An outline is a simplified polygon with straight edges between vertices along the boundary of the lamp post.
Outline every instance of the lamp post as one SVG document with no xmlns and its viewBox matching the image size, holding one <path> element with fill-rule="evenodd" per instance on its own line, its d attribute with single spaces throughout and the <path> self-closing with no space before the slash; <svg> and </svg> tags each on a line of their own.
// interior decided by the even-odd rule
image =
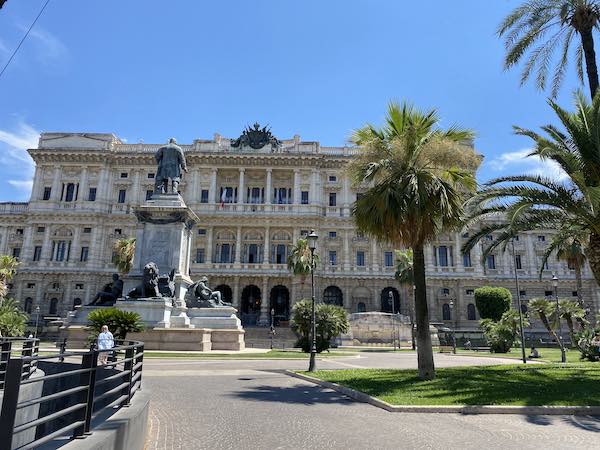
<svg viewBox="0 0 600 450">
<path fill-rule="evenodd" d="M 456 323 L 455 323 L 452 330 L 452 340 L 453 354 L 456 354 L 456 338 L 455 333 Z M 449 305 L 451 313 L 451 319 L 454 315 L 454 311 L 453 313 L 454 305 L 454 300 L 451 298 L 449 302 Z"/>
<path fill-rule="evenodd" d="M 35 329 L 34 334 L 34 338 L 37 338 L 38 326 L 40 310 L 39 304 L 35 309 L 36 314 Z"/>
<path fill-rule="evenodd" d="M 394 296 L 392 291 L 388 291 L 388 299 L 391 304 L 392 316 L 392 340 L 394 352 L 396 349 L 396 333 L 395 312 L 395 301 Z"/>
<path fill-rule="evenodd" d="M 275 332 L 274 325 L 274 319 L 275 309 L 273 308 L 271 308 L 270 313 L 270 349 L 273 350 L 273 341 Z"/>
<path fill-rule="evenodd" d="M 415 332 L 414 315 L 415 306 L 416 290 L 416 285 L 413 284 L 413 293 L 412 302 L 410 310 L 411 330 L 411 341 L 412 351 L 416 350 Z"/>
<path fill-rule="evenodd" d="M 558 287 L 558 277 L 553 273 L 552 281 L 554 292 L 556 304 L 556 317 L 558 325 L 558 339 L 561 352 L 561 362 L 566 364 L 566 355 L 564 347 L 560 317 L 560 311 L 558 293 L 557 289 Z"/>
<path fill-rule="evenodd" d="M 315 297 L 314 274 L 314 254 L 318 237 L 318 236 L 313 228 L 307 238 L 308 244 L 311 254 L 310 266 L 311 278 L 311 295 L 312 299 L 311 308 L 311 342 L 309 366 L 308 371 L 311 372 L 315 371 L 316 367 L 316 312 Z"/>
<path fill-rule="evenodd" d="M 514 241 L 514 236 L 511 240 L 512 255 L 514 271 L 515 283 L 516 290 L 518 303 L 520 330 L 521 344 L 522 362 L 526 365 L 525 341 L 524 337 L 523 316 L 521 299 L 518 274 L 517 270 L 515 250 Z"/>
</svg>

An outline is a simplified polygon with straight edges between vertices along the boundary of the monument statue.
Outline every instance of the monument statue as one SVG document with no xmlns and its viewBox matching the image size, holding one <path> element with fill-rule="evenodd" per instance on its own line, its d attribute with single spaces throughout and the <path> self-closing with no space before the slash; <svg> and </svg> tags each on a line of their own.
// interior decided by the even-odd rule
<svg viewBox="0 0 600 450">
<path fill-rule="evenodd" d="M 186 303 L 188 307 L 210 308 L 221 307 L 230 307 L 231 303 L 224 302 L 220 291 L 214 291 L 207 286 L 208 279 L 204 275 L 200 280 L 190 286 L 188 290 L 188 299 Z"/>
<path fill-rule="evenodd" d="M 163 297 L 159 289 L 159 271 L 157 266 L 153 261 L 144 266 L 142 279 L 141 283 L 127 294 L 128 299 L 129 298 Z"/>
<path fill-rule="evenodd" d="M 97 293 L 92 302 L 91 302 L 86 306 L 92 306 L 96 305 L 101 306 L 113 306 L 116 300 L 122 296 L 123 286 L 123 282 L 116 273 L 112 275 L 112 282 L 106 284 L 103 288 L 103 290 Z"/>
<path fill-rule="evenodd" d="M 170 193 L 179 194 L 178 188 L 182 177 L 182 172 L 187 172 L 186 160 L 182 148 L 176 144 L 176 140 L 172 137 L 168 143 L 157 151 L 155 158 L 158 164 L 158 168 L 155 178 L 155 192 L 165 194 L 169 192 L 169 180 L 171 180 L 171 188 Z"/>
</svg>

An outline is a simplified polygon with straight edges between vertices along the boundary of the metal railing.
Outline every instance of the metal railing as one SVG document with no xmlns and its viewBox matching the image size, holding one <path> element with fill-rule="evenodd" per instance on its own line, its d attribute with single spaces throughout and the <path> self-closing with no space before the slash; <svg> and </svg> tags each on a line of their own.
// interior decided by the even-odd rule
<svg viewBox="0 0 600 450">
<path fill-rule="evenodd" d="M 35 428 L 35 438 L 18 449 L 33 449 L 58 437 L 67 436 L 74 438 L 84 438 L 106 416 L 112 414 L 115 408 L 129 405 L 134 394 L 141 386 L 144 344 L 140 342 L 130 341 L 117 341 L 115 347 L 109 350 L 98 350 L 94 348 L 86 352 L 66 352 L 61 345 L 61 352 L 42 356 L 35 355 L 8 358 L 4 382 L 4 395 L 0 417 L 0 449 L 13 449 L 13 437 L 18 434 Z M 24 379 L 22 375 L 27 367 L 36 367 L 38 362 L 54 362 L 58 372 Z M 29 383 L 44 383 L 43 393 L 37 398 L 19 401 L 19 394 L 22 388 Z M 17 414 L 21 409 L 35 406 L 39 407 L 38 417 L 25 423 L 16 423 Z M 98 366 L 98 356 L 103 353 L 109 353 L 111 360 L 104 365 Z M 46 389 L 46 383 L 51 383 L 52 389 Z M 50 406 L 45 409 L 38 406 L 43 404 Z M 105 367 L 112 370 L 104 371 Z"/>
<path fill-rule="evenodd" d="M 39 339 L 35 338 L 5 337 L 0 337 L 0 391 L 4 386 L 4 382 L 7 371 L 8 362 L 11 358 L 18 357 L 32 357 L 38 355 L 39 345 Z M 24 364 L 22 369 L 21 378 L 23 380 L 27 379 L 37 368 L 37 361 L 31 361 L 26 364 Z"/>
</svg>

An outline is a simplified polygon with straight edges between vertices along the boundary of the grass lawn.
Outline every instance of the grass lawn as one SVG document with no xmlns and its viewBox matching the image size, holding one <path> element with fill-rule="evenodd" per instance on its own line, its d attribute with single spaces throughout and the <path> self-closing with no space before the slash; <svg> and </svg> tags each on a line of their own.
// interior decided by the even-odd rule
<svg viewBox="0 0 600 450">
<path fill-rule="evenodd" d="M 519 347 L 515 347 L 509 352 L 504 354 L 500 353 L 494 353 L 481 351 L 479 352 L 461 349 L 457 349 L 457 354 L 469 356 L 490 357 L 508 358 L 512 359 L 521 360 L 521 351 Z M 540 358 L 535 361 L 550 362 L 561 362 L 561 353 L 559 348 L 537 348 Z M 566 357 L 568 363 L 576 363 L 580 362 L 580 352 L 576 349 L 566 349 Z M 530 349 L 526 348 L 526 357 L 531 353 Z"/>
<path fill-rule="evenodd" d="M 224 353 L 187 353 L 183 352 L 179 353 L 169 352 L 148 351 L 144 353 L 144 358 L 174 358 L 197 359 L 230 359 L 234 360 L 245 359 L 307 359 L 310 355 L 297 351 L 280 351 L 275 350 L 264 353 L 240 353 L 236 354 Z M 325 352 L 317 354 L 317 358 L 336 357 L 345 357 L 354 356 L 354 354 L 347 352 Z"/>
<path fill-rule="evenodd" d="M 333 382 L 368 394 L 394 405 L 520 405 L 524 406 L 555 405 L 577 406 L 582 405 L 600 405 L 600 363 L 562 365 L 551 364 L 523 366 L 503 366 L 444 368 L 436 370 L 436 379 L 431 381 L 420 381 L 415 370 L 382 370 L 378 369 L 352 370 L 318 371 L 311 374 L 306 372 L 302 373 L 327 381 Z"/>
</svg>

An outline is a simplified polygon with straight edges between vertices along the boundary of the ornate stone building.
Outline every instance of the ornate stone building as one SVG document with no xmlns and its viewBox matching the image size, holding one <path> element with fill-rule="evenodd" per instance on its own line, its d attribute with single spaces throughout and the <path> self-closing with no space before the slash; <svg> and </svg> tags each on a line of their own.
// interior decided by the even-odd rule
<svg viewBox="0 0 600 450">
<path fill-rule="evenodd" d="M 206 274 L 210 283 L 238 308 L 244 324 L 265 323 L 273 306 L 277 322 L 285 322 L 296 299 L 310 296 L 310 282 L 290 275 L 285 263 L 293 243 L 314 228 L 319 235 L 318 250 L 321 262 L 316 274 L 317 298 L 341 305 L 351 312 L 391 310 L 387 292 L 391 291 L 396 299 L 394 309 L 409 315 L 413 287 L 399 286 L 394 279 L 394 248 L 381 244 L 357 232 L 350 215 L 351 206 L 360 192 L 353 189 L 344 171 L 345 164 L 357 150 L 349 147 L 323 147 L 317 142 L 302 142 L 299 136 L 278 142 L 266 129 L 249 128 L 235 142 L 216 134 L 212 140 L 198 140 L 183 146 L 189 171 L 181 184 L 183 198 L 199 217 L 201 223 L 193 232 L 191 278 Z M 135 236 L 137 221 L 131 209 L 153 194 L 156 163 L 153 157 L 160 144 L 125 144 L 112 134 L 78 133 L 43 133 L 36 148 L 28 150 L 37 165 L 29 203 L 0 203 L 0 253 L 18 256 L 22 264 L 10 292 L 30 312 L 38 306 L 43 316 L 63 316 L 76 305 L 89 302 L 114 273 L 112 246 L 117 239 Z M 512 258 L 508 253 L 496 253 L 480 265 L 480 246 L 465 256 L 460 249 L 466 233 L 446 234 L 427 248 L 426 259 L 431 320 L 464 330 L 477 330 L 477 314 L 472 291 L 482 285 L 506 286 L 515 294 Z M 549 230 L 523 234 L 515 244 L 522 299 L 552 295 L 552 272 L 560 278 L 559 296 L 572 297 L 577 295 L 574 273 L 566 264 L 553 258 L 541 281 L 537 278 L 541 256 L 550 238 Z M 587 266 L 584 272 L 583 296 L 595 312 L 600 304 L 598 288 Z"/>
</svg>

